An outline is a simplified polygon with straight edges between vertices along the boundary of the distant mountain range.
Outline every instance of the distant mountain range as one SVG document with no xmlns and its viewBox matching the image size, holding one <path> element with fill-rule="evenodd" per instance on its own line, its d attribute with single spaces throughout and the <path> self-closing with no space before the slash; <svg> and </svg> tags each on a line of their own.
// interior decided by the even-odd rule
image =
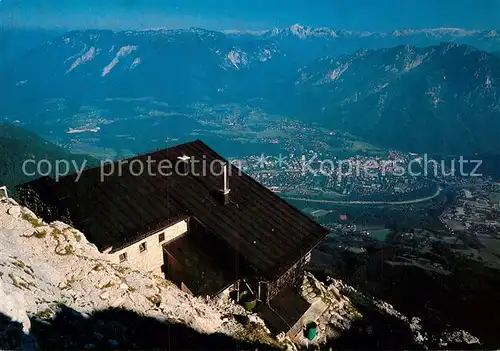
<svg viewBox="0 0 500 351">
<path fill-rule="evenodd" d="M 266 37 L 279 37 L 294 36 L 302 39 L 310 37 L 319 37 L 323 38 L 327 37 L 336 38 L 348 37 L 346 38 L 361 37 L 377 37 L 381 38 L 388 37 L 415 37 L 419 36 L 443 38 L 464 37 L 498 37 L 500 35 L 495 29 L 487 30 L 475 30 L 460 28 L 448 28 L 444 27 L 438 28 L 416 29 L 407 29 L 395 30 L 391 32 L 350 31 L 348 30 L 334 29 L 326 27 L 315 27 L 305 26 L 297 23 L 285 28 L 273 28 L 269 30 L 256 31 L 234 30 L 227 30 L 222 32 L 237 35 L 250 35 Z"/>
<path fill-rule="evenodd" d="M 375 143 L 410 150 L 468 153 L 473 152 L 498 153 L 498 139 L 500 131 L 500 58 L 469 46 L 448 43 L 430 47 L 418 48 L 408 45 L 387 49 L 361 51 L 356 54 L 339 59 L 321 59 L 299 71 L 294 89 L 294 98 L 289 100 L 301 102 L 296 106 L 291 105 L 293 109 L 307 115 L 322 116 L 321 120 L 327 125 L 349 131 Z M 302 101 L 309 102 L 304 107 Z"/>
<path fill-rule="evenodd" d="M 304 41 L 309 41 L 320 40 L 332 44 L 332 50 L 334 45 L 338 45 L 347 46 L 342 49 L 345 53 L 354 48 L 374 48 L 389 47 L 404 44 L 423 46 L 434 45 L 441 42 L 453 42 L 473 45 L 484 50 L 493 50 L 499 48 L 500 40 L 500 32 L 494 29 L 488 30 L 474 30 L 459 28 L 444 28 L 410 29 L 395 30 L 391 32 L 377 32 L 341 30 L 324 27 L 312 27 L 295 24 L 287 28 L 274 28 L 270 30 L 260 31 L 225 31 L 226 34 L 234 36 L 250 36 L 283 41 L 294 39 Z"/>
<path fill-rule="evenodd" d="M 477 48 L 500 49 L 500 35 L 495 31 L 470 31 L 459 29 L 406 30 L 389 33 L 359 33 L 294 25 L 289 28 L 255 33 L 230 31 L 225 33 L 193 28 L 186 30 L 156 30 L 117 32 L 96 30 L 69 32 L 9 63 L 0 74 L 0 81 L 5 103 L 0 109 L 0 114 L 12 119 L 28 119 L 36 113 L 45 99 L 63 98 L 75 105 L 110 97 L 153 97 L 177 105 L 199 101 L 252 103 L 274 112 L 290 114 L 309 121 L 320 121 L 329 126 L 350 131 L 376 144 L 416 151 L 449 152 L 496 152 L 500 117 L 498 87 L 500 76 L 500 57 Z"/>
</svg>

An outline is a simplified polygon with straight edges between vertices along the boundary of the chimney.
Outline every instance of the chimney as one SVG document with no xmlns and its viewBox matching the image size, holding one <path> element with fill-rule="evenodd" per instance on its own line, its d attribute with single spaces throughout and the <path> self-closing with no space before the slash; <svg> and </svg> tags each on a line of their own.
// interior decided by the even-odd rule
<svg viewBox="0 0 500 351">
<path fill-rule="evenodd" d="M 229 186 L 228 168 L 227 163 L 223 166 L 224 185 L 223 192 L 225 194 L 229 194 L 230 191 Z"/>
<path fill-rule="evenodd" d="M 223 166 L 223 187 L 217 191 L 217 197 L 220 201 L 221 203 L 225 205 L 229 204 L 230 200 L 229 193 L 230 193 L 229 182 L 228 165 L 226 162 Z"/>
<path fill-rule="evenodd" d="M 187 175 L 189 171 L 189 163 L 190 157 L 186 155 L 181 156 L 177 157 L 177 165 L 175 171 L 179 173 L 179 175 Z"/>
</svg>

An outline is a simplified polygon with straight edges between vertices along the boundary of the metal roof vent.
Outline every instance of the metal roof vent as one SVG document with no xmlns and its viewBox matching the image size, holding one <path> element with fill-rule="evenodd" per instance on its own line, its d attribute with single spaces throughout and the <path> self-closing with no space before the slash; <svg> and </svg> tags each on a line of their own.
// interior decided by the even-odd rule
<svg viewBox="0 0 500 351">
<path fill-rule="evenodd" d="M 223 187 L 217 191 L 217 196 L 221 202 L 225 205 L 229 204 L 230 203 L 230 199 L 229 194 L 230 194 L 229 181 L 228 166 L 226 162 L 223 166 Z"/>
<path fill-rule="evenodd" d="M 189 162 L 191 159 L 192 158 L 186 155 L 184 155 L 182 156 L 177 157 L 177 162 L 175 170 L 178 175 L 187 175 L 189 171 Z"/>
<path fill-rule="evenodd" d="M 229 194 L 230 190 L 229 185 L 228 165 L 226 164 L 228 163 L 224 164 L 223 169 L 224 184 L 223 191 L 224 194 Z"/>
</svg>

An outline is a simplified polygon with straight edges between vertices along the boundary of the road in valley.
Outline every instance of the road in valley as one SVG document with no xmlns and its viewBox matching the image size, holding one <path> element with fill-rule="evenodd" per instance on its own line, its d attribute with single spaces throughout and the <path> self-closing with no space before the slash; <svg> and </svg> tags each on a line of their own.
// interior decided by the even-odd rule
<svg viewBox="0 0 500 351">
<path fill-rule="evenodd" d="M 283 197 L 283 199 L 290 200 L 310 202 L 320 203 L 343 204 L 349 204 L 372 205 L 401 205 L 419 203 L 428 201 L 440 195 L 442 188 L 438 187 L 435 193 L 429 196 L 421 198 L 411 200 L 399 201 L 349 201 L 327 200 L 313 199 L 294 197 Z"/>
</svg>

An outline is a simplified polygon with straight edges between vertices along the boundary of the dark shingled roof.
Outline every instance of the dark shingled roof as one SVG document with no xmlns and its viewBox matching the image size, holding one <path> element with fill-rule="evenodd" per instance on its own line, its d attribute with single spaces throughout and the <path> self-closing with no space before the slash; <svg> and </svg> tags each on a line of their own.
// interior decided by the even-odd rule
<svg viewBox="0 0 500 351">
<path fill-rule="evenodd" d="M 179 156 L 187 155 L 195 160 L 188 175 L 179 175 L 176 171 L 168 175 L 149 175 L 135 176 L 131 174 L 128 164 L 123 167 L 121 176 L 117 173 L 118 163 L 114 164 L 115 172 L 101 182 L 101 171 L 100 167 L 84 171 L 77 182 L 76 174 L 61 178 L 58 182 L 50 181 L 45 178 L 21 185 L 20 190 L 30 188 L 39 194 L 43 202 L 48 202 L 56 206 L 60 212 L 68 211 L 72 224 L 86 234 L 89 240 L 102 249 L 112 246 L 114 251 L 139 240 L 156 230 L 191 215 L 214 234 L 222 239 L 267 278 L 277 278 L 323 239 L 327 233 L 326 229 L 231 164 L 229 173 L 230 203 L 225 205 L 213 195 L 223 186 L 223 177 L 220 172 L 222 163 L 227 161 L 201 141 L 197 140 L 158 151 L 128 159 L 129 163 L 137 159 L 146 165 L 149 158 L 153 173 L 158 173 L 161 160 L 169 160 L 171 165 L 175 165 Z M 214 165 L 215 172 L 210 172 L 210 164 Z M 139 170 L 138 162 L 131 172 Z M 170 170 L 163 167 L 164 174 Z"/>
</svg>

